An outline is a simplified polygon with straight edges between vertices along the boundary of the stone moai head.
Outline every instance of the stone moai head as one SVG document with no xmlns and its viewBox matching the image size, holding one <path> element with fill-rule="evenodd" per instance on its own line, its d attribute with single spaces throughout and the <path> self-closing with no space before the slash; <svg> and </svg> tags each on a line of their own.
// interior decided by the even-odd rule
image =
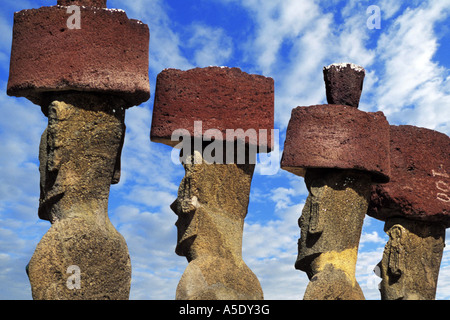
<svg viewBox="0 0 450 320">
<path fill-rule="evenodd" d="M 242 238 L 243 222 L 247 213 L 251 183 L 255 164 L 229 165 L 224 164 L 216 165 L 208 165 L 201 156 L 200 152 L 195 151 L 192 158 L 197 157 L 196 161 L 201 163 L 184 163 L 185 175 L 180 185 L 178 196 L 171 207 L 178 217 L 177 223 L 178 237 L 176 251 L 177 255 L 186 256 L 190 260 L 197 256 L 206 254 L 231 258 L 240 256 Z M 226 241 L 236 241 L 234 245 L 223 246 L 224 234 L 236 235 Z"/>
<path fill-rule="evenodd" d="M 7 88 L 8 95 L 26 98 L 38 105 L 49 119 L 49 125 L 42 138 L 40 151 L 41 195 L 39 214 L 40 218 L 54 221 L 60 214 L 52 213 L 54 204 L 62 198 L 76 200 L 76 193 L 83 195 L 77 199 L 81 202 L 91 199 L 106 199 L 111 183 L 118 183 L 120 176 L 120 156 L 125 132 L 124 117 L 127 108 L 140 104 L 150 97 L 148 70 L 149 27 L 137 20 L 128 19 L 126 13 L 120 10 L 109 11 L 106 7 L 106 0 L 58 0 L 57 6 L 26 10 L 15 13 L 9 80 Z M 70 16 L 65 6 L 80 5 L 81 29 L 69 29 L 67 22 Z M 109 171 L 112 162 L 114 169 L 112 176 Z M 87 181 L 93 186 L 89 188 Z"/>
<path fill-rule="evenodd" d="M 382 260 L 378 265 L 382 281 L 380 287 L 382 298 L 387 300 L 410 299 L 430 300 L 434 299 L 439 271 L 445 240 L 445 231 L 450 225 L 450 138 L 445 134 L 432 130 L 410 126 L 391 126 L 390 150 L 391 154 L 391 181 L 386 184 L 373 186 L 368 211 L 368 215 L 385 222 L 385 230 L 389 237 Z"/>
<path fill-rule="evenodd" d="M 41 181 L 41 193 L 39 211 L 40 218 L 54 222 L 70 212 L 75 211 L 73 207 L 83 205 L 91 207 L 96 203 L 102 206 L 102 212 L 109 196 L 109 186 L 119 182 L 120 176 L 120 160 L 125 132 L 124 116 L 125 116 L 124 102 L 119 99 L 112 97 L 107 98 L 90 95 L 73 93 L 62 97 L 54 96 L 54 100 L 48 108 L 49 125 L 42 135 L 39 153 Z"/>
</svg>

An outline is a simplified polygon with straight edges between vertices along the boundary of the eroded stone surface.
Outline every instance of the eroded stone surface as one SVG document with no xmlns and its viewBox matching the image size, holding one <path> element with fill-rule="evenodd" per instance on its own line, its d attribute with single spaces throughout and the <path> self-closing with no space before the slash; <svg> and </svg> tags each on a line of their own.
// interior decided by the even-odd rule
<svg viewBox="0 0 450 320">
<path fill-rule="evenodd" d="M 391 126 L 390 150 L 391 156 L 391 181 L 386 184 L 374 186 L 368 211 L 368 215 L 381 220 L 385 220 L 392 217 L 403 217 L 416 220 L 435 222 L 450 226 L 450 138 L 445 134 L 432 130 L 410 126 Z"/>
<path fill-rule="evenodd" d="M 373 181 L 385 183 L 389 180 L 389 124 L 382 112 L 372 113 L 364 112 L 352 107 L 337 105 L 317 105 L 319 106 L 299 107 L 293 109 L 290 121 L 287 129 L 285 145 L 281 164 L 281 168 L 297 175 L 304 176 L 308 168 L 348 169 L 364 171 L 371 174 Z"/>
<path fill-rule="evenodd" d="M 245 132 L 254 133 L 246 137 L 246 142 L 264 148 L 267 153 L 272 147 L 271 131 L 274 127 L 274 83 L 273 79 L 258 75 L 248 74 L 237 68 L 217 67 L 206 67 L 184 71 L 173 69 L 167 69 L 158 74 L 157 81 L 151 131 L 151 140 L 173 146 L 177 145 L 179 141 L 172 141 L 171 138 L 174 131 L 180 129 L 186 129 L 192 137 L 207 139 L 232 140 L 237 140 L 235 136 L 227 134 L 227 130 L 236 130 L 241 129 Z M 197 121 L 201 121 L 202 125 L 200 132 L 195 132 L 193 123 Z M 223 137 L 216 137 L 211 130 L 219 131 Z M 259 130 L 267 130 L 261 135 Z"/>
<path fill-rule="evenodd" d="M 32 296 L 34 300 L 127 300 L 129 296 L 131 280 L 131 265 L 127 246 L 124 239 L 109 222 L 102 225 L 95 221 L 97 217 L 86 216 L 60 220 L 54 223 L 38 244 L 28 266 L 28 273 L 32 290 Z M 74 267 L 79 268 L 80 276 L 78 289 L 76 275 Z M 80 214 L 81 208 L 73 212 Z"/>
<path fill-rule="evenodd" d="M 148 26 L 136 20 L 129 19 L 124 11 L 85 7 L 80 7 L 81 29 L 69 29 L 66 24 L 70 16 L 67 12 L 67 8 L 62 6 L 55 6 L 21 11 L 14 14 L 13 38 L 10 67 L 10 74 L 7 89 L 8 95 L 27 98 L 34 103 L 45 107 L 51 102 L 46 93 L 58 91 L 79 91 L 103 93 L 120 97 L 126 101 L 128 107 L 140 104 L 149 99 L 150 93 L 148 72 L 149 32 Z"/>
</svg>

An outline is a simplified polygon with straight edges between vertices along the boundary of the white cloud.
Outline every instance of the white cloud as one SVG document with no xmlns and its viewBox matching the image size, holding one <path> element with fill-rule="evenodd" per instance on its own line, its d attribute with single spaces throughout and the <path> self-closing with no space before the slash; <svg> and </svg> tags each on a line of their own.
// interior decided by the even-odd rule
<svg viewBox="0 0 450 320">
<path fill-rule="evenodd" d="M 298 271 L 294 267 L 298 251 L 297 243 L 300 233 L 297 221 L 303 208 L 304 203 L 295 205 L 284 206 L 278 220 L 272 220 L 262 223 L 245 224 L 244 230 L 243 247 L 243 259 L 259 279 L 263 290 L 265 299 L 272 300 L 298 300 L 302 298 L 308 282 L 306 275 L 302 272 Z"/>
<path fill-rule="evenodd" d="M 360 244 L 369 243 L 373 243 L 380 244 L 384 245 L 386 242 L 386 237 L 383 237 L 379 235 L 377 231 L 374 231 L 370 233 L 362 233 L 361 237 Z"/>
<path fill-rule="evenodd" d="M 231 38 L 227 36 L 223 29 L 210 27 L 199 23 L 195 23 L 189 28 L 187 28 L 190 36 L 186 44 L 187 47 L 194 51 L 194 62 L 196 67 L 219 66 L 226 65 L 233 52 L 233 42 Z"/>
<path fill-rule="evenodd" d="M 150 71 L 156 74 L 166 68 L 176 68 L 185 70 L 194 67 L 182 53 L 181 49 L 182 41 L 177 33 L 173 31 L 173 24 L 167 13 L 169 10 L 168 4 L 160 0 L 136 0 L 132 1 L 110 0 L 107 5 L 125 10 L 129 18 L 138 19 L 149 25 L 150 33 L 150 56 L 149 61 L 150 67 Z"/>
<path fill-rule="evenodd" d="M 413 9 L 407 8 L 383 34 L 378 42 L 377 59 L 384 65 L 378 85 L 376 100 L 379 107 L 386 115 L 391 122 L 421 126 L 442 131 L 448 134 L 450 130 L 450 92 L 448 88 L 448 71 L 439 65 L 433 58 L 438 46 L 438 40 L 434 30 L 436 23 L 449 16 L 450 10 L 450 3 L 446 1 L 439 2 L 430 1 L 422 3 L 420 7 Z"/>
</svg>

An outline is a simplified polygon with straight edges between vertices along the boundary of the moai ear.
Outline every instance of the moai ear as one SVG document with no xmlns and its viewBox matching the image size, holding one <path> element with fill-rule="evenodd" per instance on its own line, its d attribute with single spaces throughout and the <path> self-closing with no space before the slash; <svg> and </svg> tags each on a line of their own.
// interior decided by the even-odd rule
<svg viewBox="0 0 450 320">
<path fill-rule="evenodd" d="M 46 176 L 47 161 L 48 157 L 47 146 L 47 127 L 46 127 L 41 137 L 39 148 L 39 161 L 40 183 L 41 199 L 42 197 L 43 191 L 45 186 Z"/>
<path fill-rule="evenodd" d="M 387 232 L 390 238 L 389 243 L 389 253 L 388 270 L 390 274 L 396 277 L 400 277 L 404 269 L 403 263 L 404 253 L 404 248 L 402 243 L 402 239 L 406 232 L 403 226 L 399 225 L 395 225 Z"/>
<path fill-rule="evenodd" d="M 123 127 L 121 140 L 118 152 L 117 153 L 114 171 L 113 174 L 111 184 L 117 184 L 120 182 L 121 172 L 121 160 L 122 152 L 125 138 L 126 126 L 124 122 L 122 125 Z"/>
<path fill-rule="evenodd" d="M 321 209 L 321 204 L 325 190 L 326 186 L 324 181 L 319 179 L 320 180 L 315 180 L 311 183 L 310 190 L 311 201 L 310 206 L 310 210 L 311 210 L 310 214 L 309 233 L 314 234 L 323 233 L 324 228 L 325 213 Z"/>
</svg>

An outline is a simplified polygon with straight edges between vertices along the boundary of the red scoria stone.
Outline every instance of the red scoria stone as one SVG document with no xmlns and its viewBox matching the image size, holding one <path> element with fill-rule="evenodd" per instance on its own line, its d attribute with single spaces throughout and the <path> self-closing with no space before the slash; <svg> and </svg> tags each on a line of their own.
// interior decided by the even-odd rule
<svg viewBox="0 0 450 320">
<path fill-rule="evenodd" d="M 371 174 L 373 181 L 382 183 L 389 181 L 389 124 L 382 112 L 371 113 L 361 111 L 353 107 L 340 105 L 316 105 L 318 106 L 300 107 L 293 109 L 290 121 L 287 129 L 283 155 L 281 163 L 281 168 L 297 175 L 304 177 L 307 169 L 345 169 L 365 171 Z"/>
<path fill-rule="evenodd" d="M 323 69 L 325 85 L 326 85 L 326 93 L 328 104 L 345 105 L 358 108 L 360 99 L 362 92 L 365 75 L 365 71 L 362 67 L 349 63 L 345 64 L 333 64 Z"/>
<path fill-rule="evenodd" d="M 149 47 L 149 31 L 148 26 L 136 20 L 129 19 L 124 11 L 89 7 L 80 7 L 81 29 L 68 29 L 67 21 L 71 15 L 64 6 L 54 6 L 21 11 L 14 14 L 13 40 L 12 45 L 9 82 L 7 88 L 8 95 L 27 98 L 37 105 L 46 105 L 46 93 L 58 91 L 84 91 L 116 95 L 124 99 L 129 107 L 141 104 L 150 98 L 150 90 L 148 73 Z M 102 1 L 87 1 L 93 4 L 100 5 Z"/>
<path fill-rule="evenodd" d="M 58 0 L 56 4 L 63 6 L 69 6 L 73 5 L 84 6 L 94 7 L 101 8 L 107 8 L 106 4 L 107 0 Z"/>
<path fill-rule="evenodd" d="M 192 137 L 196 136 L 194 130 L 194 121 L 202 121 L 202 138 L 208 137 L 207 130 L 216 129 L 220 131 L 225 141 L 237 140 L 227 135 L 226 129 L 241 129 L 245 132 L 252 128 L 257 135 L 251 137 L 246 142 L 261 147 L 267 147 L 268 152 L 272 147 L 271 131 L 274 127 L 274 82 L 272 78 L 246 73 L 237 68 L 219 67 L 208 67 L 206 68 L 197 68 L 186 71 L 171 69 L 163 70 L 157 77 L 154 108 L 151 130 L 151 140 L 173 146 L 177 145 L 179 141 L 171 141 L 172 133 L 178 129 L 186 129 Z M 267 135 L 260 135 L 260 129 L 267 130 Z"/>
<path fill-rule="evenodd" d="M 404 217 L 417 220 L 442 223 L 449 227 L 450 223 L 450 138 L 445 134 L 432 130 L 410 126 L 391 126 L 391 142 L 390 146 L 391 156 L 391 180 L 388 184 L 374 186 L 369 206 L 368 215 L 383 221 L 393 217 Z"/>
</svg>

